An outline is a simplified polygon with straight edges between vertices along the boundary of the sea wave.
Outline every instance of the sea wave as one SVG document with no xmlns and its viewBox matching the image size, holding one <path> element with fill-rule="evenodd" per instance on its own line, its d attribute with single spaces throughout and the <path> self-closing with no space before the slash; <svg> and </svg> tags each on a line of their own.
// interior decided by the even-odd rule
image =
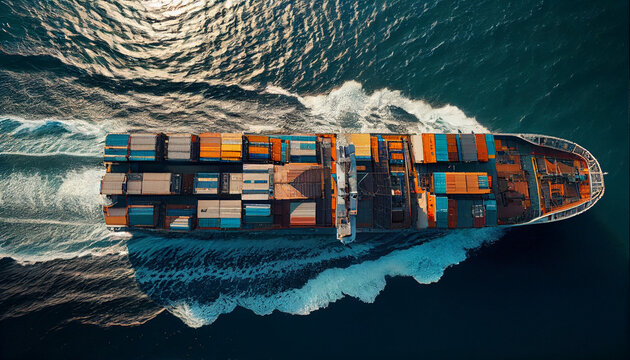
<svg viewBox="0 0 630 360">
<path fill-rule="evenodd" d="M 454 231 L 431 238 L 428 234 L 380 236 L 358 243 L 352 247 L 345 247 L 326 237 L 278 238 L 247 239 L 236 238 L 226 241 L 204 242 L 181 238 L 175 242 L 165 238 L 153 237 L 131 240 L 128 245 L 129 254 L 140 288 L 156 302 L 190 326 L 195 327 L 211 324 L 221 315 L 231 312 L 238 306 L 248 309 L 259 315 L 266 315 L 276 311 L 302 315 L 309 314 L 349 295 L 370 304 L 385 287 L 387 276 L 410 276 L 422 285 L 438 281 L 447 268 L 465 260 L 468 252 L 499 238 L 503 231 L 496 229 Z"/>
</svg>

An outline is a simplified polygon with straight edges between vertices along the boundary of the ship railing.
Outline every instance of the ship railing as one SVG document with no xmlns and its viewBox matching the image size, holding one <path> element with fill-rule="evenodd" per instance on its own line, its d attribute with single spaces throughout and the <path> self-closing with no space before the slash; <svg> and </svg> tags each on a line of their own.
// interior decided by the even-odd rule
<svg viewBox="0 0 630 360">
<path fill-rule="evenodd" d="M 512 134 L 533 144 L 547 147 L 562 151 L 573 153 L 581 157 L 586 161 L 589 172 L 590 196 L 590 200 L 575 207 L 568 209 L 549 213 L 532 220 L 528 223 L 551 221 L 555 221 L 572 217 L 589 209 L 603 196 L 605 189 L 603 172 L 599 163 L 593 155 L 587 150 L 576 143 L 563 139 L 551 136 L 532 134 Z"/>
</svg>

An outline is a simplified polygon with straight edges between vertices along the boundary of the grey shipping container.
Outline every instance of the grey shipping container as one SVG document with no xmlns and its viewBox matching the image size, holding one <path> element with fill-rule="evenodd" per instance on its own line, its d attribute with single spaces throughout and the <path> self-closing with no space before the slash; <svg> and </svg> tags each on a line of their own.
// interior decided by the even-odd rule
<svg viewBox="0 0 630 360">
<path fill-rule="evenodd" d="M 474 162 L 478 160 L 476 144 L 475 135 L 473 134 L 461 134 L 459 135 L 461 147 L 462 161 L 467 162 Z"/>
</svg>

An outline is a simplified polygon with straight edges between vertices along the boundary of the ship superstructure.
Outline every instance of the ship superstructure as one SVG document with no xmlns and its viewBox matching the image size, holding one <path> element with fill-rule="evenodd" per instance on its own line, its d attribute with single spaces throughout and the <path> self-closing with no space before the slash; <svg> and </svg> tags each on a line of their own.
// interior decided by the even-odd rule
<svg viewBox="0 0 630 360">
<path fill-rule="evenodd" d="M 105 222 L 112 230 L 130 230 L 137 229 L 180 232 L 199 231 L 240 231 L 329 232 L 345 243 L 353 242 L 357 233 L 520 225 L 553 221 L 573 216 L 590 208 L 604 193 L 603 173 L 594 157 L 577 144 L 553 137 L 522 134 L 249 134 L 219 133 L 187 134 L 136 133 L 107 135 L 105 144 L 104 159 L 107 170 L 101 184 L 101 193 L 110 200 L 104 208 Z"/>
</svg>

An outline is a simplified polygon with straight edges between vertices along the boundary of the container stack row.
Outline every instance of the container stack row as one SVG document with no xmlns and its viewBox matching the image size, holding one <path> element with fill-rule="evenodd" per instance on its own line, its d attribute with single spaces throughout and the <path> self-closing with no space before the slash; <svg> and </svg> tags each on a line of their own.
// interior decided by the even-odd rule
<svg viewBox="0 0 630 360">
<path fill-rule="evenodd" d="M 200 150 L 199 157 L 200 161 L 216 162 L 221 160 L 221 133 L 204 133 L 199 136 Z"/>
<path fill-rule="evenodd" d="M 120 195 L 124 194 L 133 195 L 169 195 L 179 193 L 181 186 L 181 177 L 179 174 L 165 173 L 131 173 L 127 174 L 121 173 L 106 173 L 101 182 L 101 194 L 106 195 Z"/>
<path fill-rule="evenodd" d="M 435 172 L 432 174 L 433 182 L 433 192 L 436 194 L 489 194 L 491 191 L 490 177 L 485 173 L 461 173 L 451 172 L 447 173 L 441 172 Z"/>
<path fill-rule="evenodd" d="M 422 134 L 410 136 L 411 147 L 414 163 L 461 162 L 485 162 L 495 158 L 495 149 L 494 136 L 491 134 Z"/>
</svg>

